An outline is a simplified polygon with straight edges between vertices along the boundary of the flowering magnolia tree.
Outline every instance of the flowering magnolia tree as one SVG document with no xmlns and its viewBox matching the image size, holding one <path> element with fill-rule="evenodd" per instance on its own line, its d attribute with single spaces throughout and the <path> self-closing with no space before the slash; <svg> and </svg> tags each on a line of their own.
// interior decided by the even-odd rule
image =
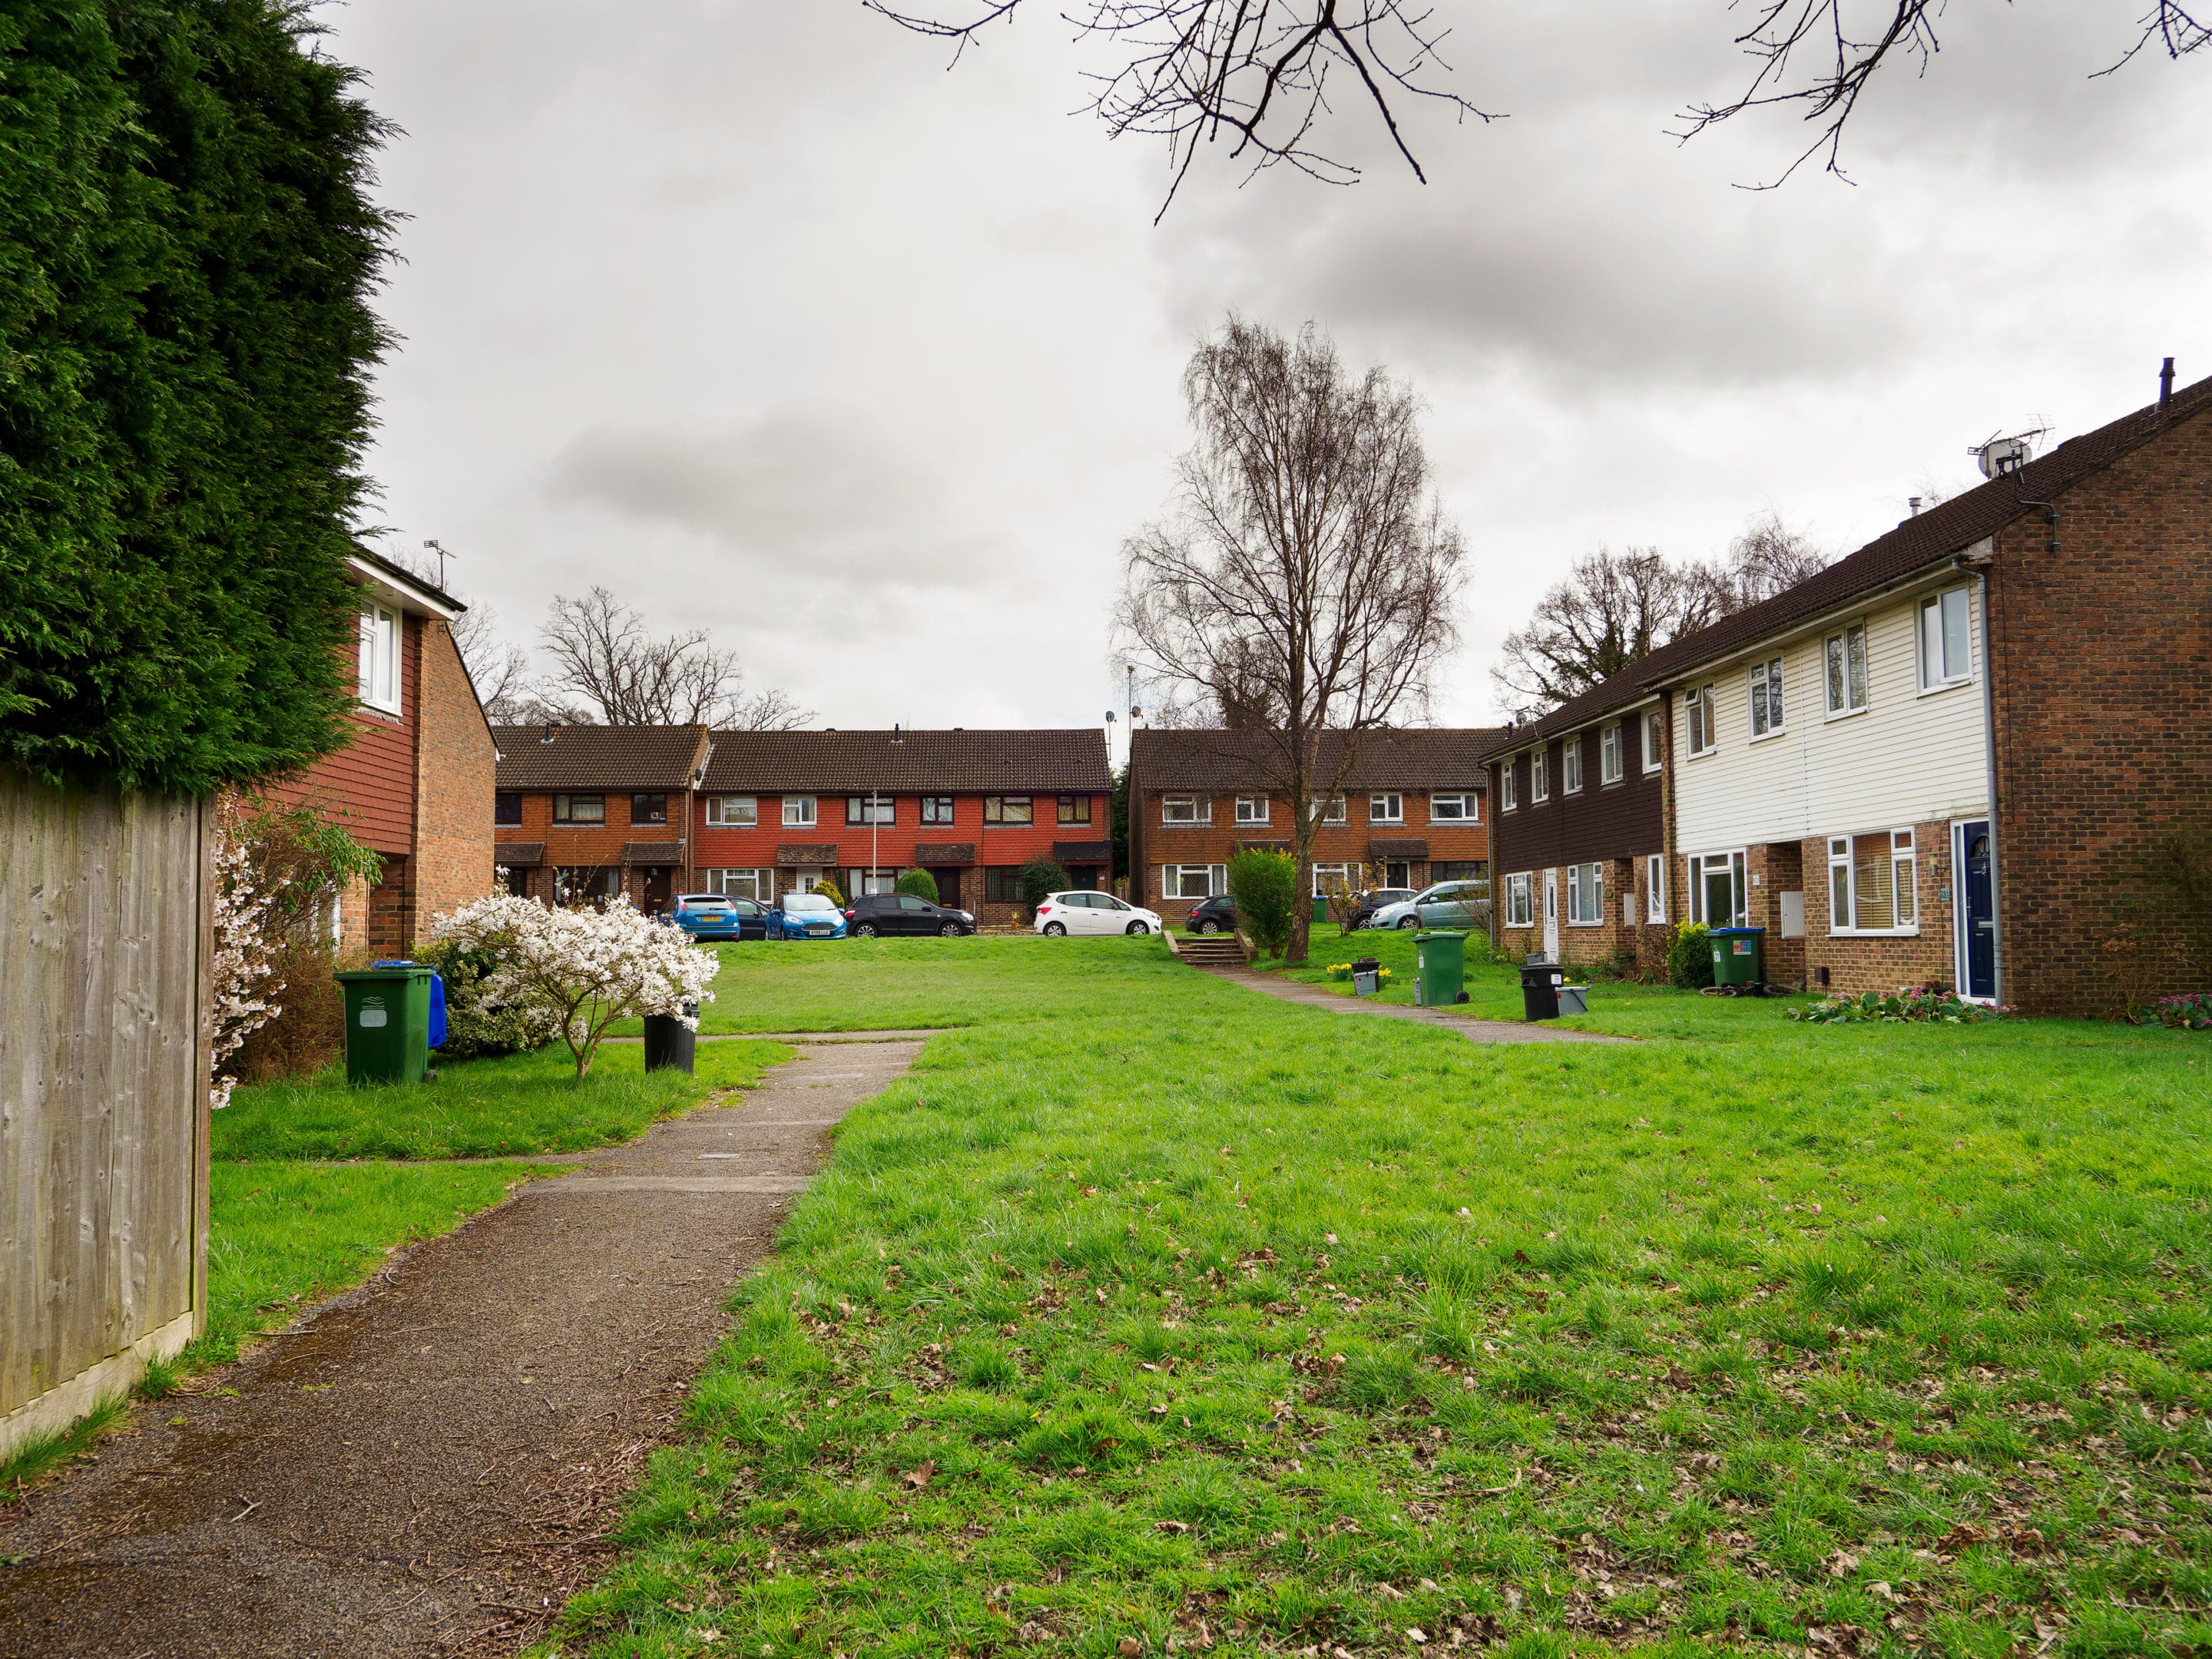
<svg viewBox="0 0 2212 1659">
<path fill-rule="evenodd" d="M 215 1109 L 227 1106 L 238 1079 L 228 1073 L 230 1062 L 249 1035 L 277 1017 L 283 1009 L 270 998 L 275 988 L 276 957 L 281 941 L 273 913 L 278 895 L 254 859 L 252 845 L 234 818 L 226 815 L 218 819 L 214 866 L 213 1040 L 209 1102 Z"/>
<path fill-rule="evenodd" d="M 706 988 L 720 969 L 714 954 L 692 945 L 679 930 L 647 920 L 619 896 L 602 909 L 553 909 L 512 894 L 495 892 L 438 920 L 437 935 L 490 956 L 498 964 L 483 983 L 483 994 L 491 1001 L 542 1010 L 556 1021 L 575 1060 L 577 1077 L 586 1075 L 604 1032 L 617 1019 L 645 1015 L 673 1015 L 696 1027 L 686 1006 L 712 998 Z"/>
</svg>

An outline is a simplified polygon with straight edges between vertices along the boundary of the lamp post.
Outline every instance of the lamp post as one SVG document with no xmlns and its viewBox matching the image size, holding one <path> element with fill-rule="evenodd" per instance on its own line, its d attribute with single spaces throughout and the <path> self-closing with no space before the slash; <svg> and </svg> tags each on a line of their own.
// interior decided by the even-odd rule
<svg viewBox="0 0 2212 1659">
<path fill-rule="evenodd" d="M 884 800 L 878 792 L 872 788 L 866 799 L 871 831 L 871 865 L 868 879 L 877 878 L 879 856 L 879 808 Z"/>
</svg>

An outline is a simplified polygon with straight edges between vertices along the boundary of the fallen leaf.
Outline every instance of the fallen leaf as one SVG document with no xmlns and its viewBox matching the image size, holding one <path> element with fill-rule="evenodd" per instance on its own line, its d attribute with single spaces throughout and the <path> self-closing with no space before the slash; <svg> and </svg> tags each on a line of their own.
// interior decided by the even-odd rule
<svg viewBox="0 0 2212 1659">
<path fill-rule="evenodd" d="M 1847 1553 L 1839 1551 L 1828 1563 L 1827 1569 L 1831 1577 L 1839 1578 L 1844 1577 L 1857 1569 L 1860 1564 L 1858 1558 Z"/>
<path fill-rule="evenodd" d="M 1191 1529 L 1189 1524 L 1177 1520 L 1163 1520 L 1153 1522 L 1155 1529 L 1164 1532 L 1179 1534 L 1188 1534 Z"/>
<path fill-rule="evenodd" d="M 1143 1652 L 1142 1642 L 1135 1637 L 1124 1637 L 1119 1644 L 1118 1651 L 1123 1659 L 1134 1659 Z"/>
<path fill-rule="evenodd" d="M 935 1474 L 937 1467 L 933 1460 L 925 1460 L 922 1463 L 902 1477 L 902 1483 L 909 1488 L 917 1490 L 928 1485 Z"/>
<path fill-rule="evenodd" d="M 1430 1639 L 1425 1632 L 1418 1627 L 1408 1627 L 1406 1632 L 1406 1635 L 1413 1642 L 1418 1644 L 1425 1644 Z"/>
</svg>

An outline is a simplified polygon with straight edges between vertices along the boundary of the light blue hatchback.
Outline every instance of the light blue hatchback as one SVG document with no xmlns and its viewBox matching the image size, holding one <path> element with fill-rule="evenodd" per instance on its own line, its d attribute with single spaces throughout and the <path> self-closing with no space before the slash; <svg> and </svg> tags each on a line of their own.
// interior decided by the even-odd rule
<svg viewBox="0 0 2212 1659">
<path fill-rule="evenodd" d="M 767 913 L 766 936 L 767 939 L 842 939 L 848 933 L 845 917 L 828 896 L 811 892 L 794 891 L 785 895 Z"/>
</svg>

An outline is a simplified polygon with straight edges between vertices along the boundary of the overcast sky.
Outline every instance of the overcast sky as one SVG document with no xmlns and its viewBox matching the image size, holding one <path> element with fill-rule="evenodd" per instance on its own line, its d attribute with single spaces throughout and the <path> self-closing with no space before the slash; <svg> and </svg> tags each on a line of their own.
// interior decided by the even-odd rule
<svg viewBox="0 0 2212 1659">
<path fill-rule="evenodd" d="M 1769 508 L 1839 553 L 1888 528 L 1913 494 L 1975 483 L 1969 444 L 2046 422 L 2056 441 L 2151 400 L 2161 355 L 2189 381 L 2212 369 L 2212 61 L 2150 59 L 2092 80 L 2131 40 L 2142 0 L 1972 0 L 1949 8 L 1938 60 L 1876 84 L 1846 142 L 1854 185 L 1807 170 L 1779 191 L 1754 192 L 1804 142 L 1789 117 L 1746 120 L 1685 148 L 1666 136 L 1674 110 L 1735 91 L 1741 74 L 1723 1 L 1589 0 L 1573 28 L 1493 0 L 1442 0 L 1460 92 L 1508 118 L 1485 127 L 1413 118 L 1426 187 L 1376 151 L 1365 109 L 1346 102 L 1334 143 L 1372 165 L 1352 189 L 1201 165 L 1159 228 L 1164 155 L 1075 113 L 1088 64 L 1048 0 L 947 73 L 945 52 L 841 0 L 367 0 L 325 8 L 329 51 L 365 70 L 372 103 L 404 128 L 381 164 L 383 199 L 408 216 L 383 311 L 404 341 L 380 378 L 382 431 L 369 462 L 394 552 L 436 537 L 459 556 L 451 580 L 526 643 L 550 594 L 606 585 L 663 628 L 702 625 L 744 653 L 754 686 L 781 684 L 836 726 L 1091 724 L 1118 698 L 1107 635 L 1122 538 L 1159 512 L 1185 432 L 1177 380 L 1194 339 L 1232 307 L 1286 329 L 1313 319 L 1357 368 L 1380 362 L 1418 388 L 1442 495 L 1471 548 L 1464 635 L 1437 719 L 1489 721 L 1493 647 L 1577 555 L 1604 544 L 1705 556 Z"/>
</svg>

